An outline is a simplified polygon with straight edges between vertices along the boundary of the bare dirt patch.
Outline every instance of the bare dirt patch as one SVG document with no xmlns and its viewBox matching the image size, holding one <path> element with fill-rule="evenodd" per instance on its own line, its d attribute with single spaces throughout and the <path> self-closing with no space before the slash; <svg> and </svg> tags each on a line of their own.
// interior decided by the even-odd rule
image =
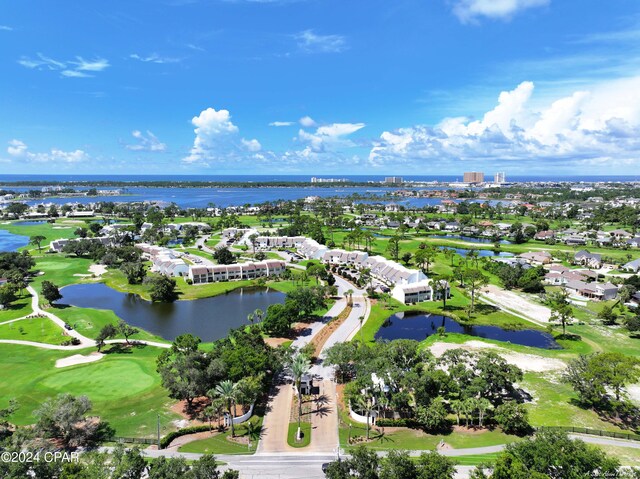
<svg viewBox="0 0 640 479">
<path fill-rule="evenodd" d="M 491 301 L 508 310 L 514 311 L 537 322 L 545 323 L 549 322 L 551 314 L 551 310 L 547 307 L 533 303 L 533 302 L 513 292 L 504 290 L 493 285 L 489 285 L 481 293 Z"/>
<path fill-rule="evenodd" d="M 288 341 L 292 340 L 288 338 L 274 338 L 268 337 L 270 338 L 265 338 L 265 343 L 269 345 L 270 347 L 275 348 L 276 348 Z"/>
<path fill-rule="evenodd" d="M 472 340 L 461 344 L 438 342 L 434 343 L 430 348 L 431 352 L 437 357 L 441 356 L 447 351 L 453 349 L 464 349 L 470 351 L 477 351 L 485 349 L 491 349 L 505 359 L 508 363 L 516 366 L 525 371 L 536 372 L 557 371 L 565 369 L 566 365 L 562 360 L 552 358 L 548 358 L 532 354 L 518 353 L 492 344 L 479 341 Z"/>
</svg>

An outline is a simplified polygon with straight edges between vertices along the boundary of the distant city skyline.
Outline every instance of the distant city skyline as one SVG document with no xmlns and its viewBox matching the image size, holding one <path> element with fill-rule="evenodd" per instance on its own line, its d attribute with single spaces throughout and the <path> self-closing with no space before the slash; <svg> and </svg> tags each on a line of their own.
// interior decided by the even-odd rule
<svg viewBox="0 0 640 479">
<path fill-rule="evenodd" d="M 0 104 L 0 174 L 149 174 L 153 175 L 280 174 L 340 177 L 353 174 L 392 176 L 462 175 L 466 171 L 484 172 L 488 179 L 503 171 L 508 178 L 526 175 L 623 175 L 640 170 L 640 25 L 640 4 L 633 0 L 564 2 L 557 0 L 450 0 L 378 2 L 326 0 L 162 0 L 155 2 L 111 2 L 55 3 L 39 0 L 0 5 Z"/>
</svg>

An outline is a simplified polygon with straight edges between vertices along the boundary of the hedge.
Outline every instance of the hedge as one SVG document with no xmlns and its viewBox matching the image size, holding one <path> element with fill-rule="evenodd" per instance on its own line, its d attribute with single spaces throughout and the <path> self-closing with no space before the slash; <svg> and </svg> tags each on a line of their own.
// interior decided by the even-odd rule
<svg viewBox="0 0 640 479">
<path fill-rule="evenodd" d="M 406 427 L 410 428 L 419 429 L 423 427 L 417 420 L 410 418 L 388 419 L 382 418 L 378 418 L 375 423 L 376 426 L 383 427 Z"/>
<path fill-rule="evenodd" d="M 211 430 L 211 428 L 207 425 L 202 425 L 198 426 L 193 426 L 184 428 L 171 432 L 162 438 L 160 442 L 160 449 L 165 449 L 175 439 L 182 436 L 191 434 L 195 433 L 204 432 Z"/>
</svg>

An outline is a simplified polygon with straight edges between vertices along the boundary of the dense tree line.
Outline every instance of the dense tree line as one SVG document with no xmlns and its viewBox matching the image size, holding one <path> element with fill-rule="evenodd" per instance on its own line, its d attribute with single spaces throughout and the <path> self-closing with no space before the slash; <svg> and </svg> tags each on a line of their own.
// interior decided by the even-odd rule
<svg viewBox="0 0 640 479">
<path fill-rule="evenodd" d="M 431 431 L 447 430 L 451 426 L 447 418 L 448 413 L 456 414 L 458 423 L 463 415 L 467 425 L 476 423 L 480 426 L 490 418 L 508 432 L 523 434 L 529 430 L 526 411 L 519 402 L 520 396 L 514 384 L 523 378 L 521 369 L 507 363 L 501 356 L 489 351 L 474 353 L 461 349 L 453 349 L 436 358 L 426 350 L 420 350 L 418 342 L 411 339 L 377 343 L 373 348 L 352 343 L 339 343 L 327 350 L 326 363 L 336 366 L 336 377 L 341 382 L 348 381 L 344 393 L 346 400 L 351 403 L 353 408 L 368 416 L 375 410 L 379 418 L 404 418 L 407 425 L 417 425 Z M 388 388 L 381 388 L 379 382 L 374 382 L 374 376 L 382 379 Z"/>
</svg>

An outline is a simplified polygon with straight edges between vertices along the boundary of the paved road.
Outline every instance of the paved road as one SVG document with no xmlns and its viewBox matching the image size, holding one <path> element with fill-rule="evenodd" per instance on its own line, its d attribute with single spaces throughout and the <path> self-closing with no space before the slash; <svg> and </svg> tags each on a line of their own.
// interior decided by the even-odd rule
<svg viewBox="0 0 640 479">
<path fill-rule="evenodd" d="M 308 449 L 314 452 L 320 452 L 331 453 L 335 451 L 338 446 L 339 441 L 338 436 L 338 421 L 337 400 L 335 382 L 325 379 L 319 383 L 319 394 L 314 400 L 311 418 L 312 429 L 311 444 Z"/>
<path fill-rule="evenodd" d="M 276 386 L 267 404 L 267 412 L 264 417 L 261 438 L 257 447 L 257 453 L 277 453 L 297 451 L 287 444 L 288 427 L 290 422 L 291 406 L 294 392 L 292 384 L 286 382 Z"/>
<path fill-rule="evenodd" d="M 243 479 L 297 479 L 301 478 L 318 479 L 324 478 L 321 468 L 321 464 L 336 460 L 337 451 L 317 453 L 310 452 L 304 451 L 281 453 L 269 453 L 259 452 L 254 455 L 216 455 L 217 459 L 227 464 L 223 467 L 239 470 Z M 604 446 L 626 447 L 640 449 L 640 442 L 592 436 L 574 434 L 569 437 Z M 507 445 L 497 445 L 495 446 L 445 450 L 439 452 L 443 455 L 450 457 L 496 453 L 504 449 Z M 175 451 L 148 449 L 142 452 L 149 457 L 183 457 L 189 460 L 197 460 L 202 454 L 186 453 L 179 453 Z M 467 479 L 474 468 L 473 466 L 456 466 L 456 479 Z M 423 451 L 408 451 L 413 456 L 420 455 Z M 387 452 L 378 452 L 379 456 L 384 456 Z"/>
</svg>

